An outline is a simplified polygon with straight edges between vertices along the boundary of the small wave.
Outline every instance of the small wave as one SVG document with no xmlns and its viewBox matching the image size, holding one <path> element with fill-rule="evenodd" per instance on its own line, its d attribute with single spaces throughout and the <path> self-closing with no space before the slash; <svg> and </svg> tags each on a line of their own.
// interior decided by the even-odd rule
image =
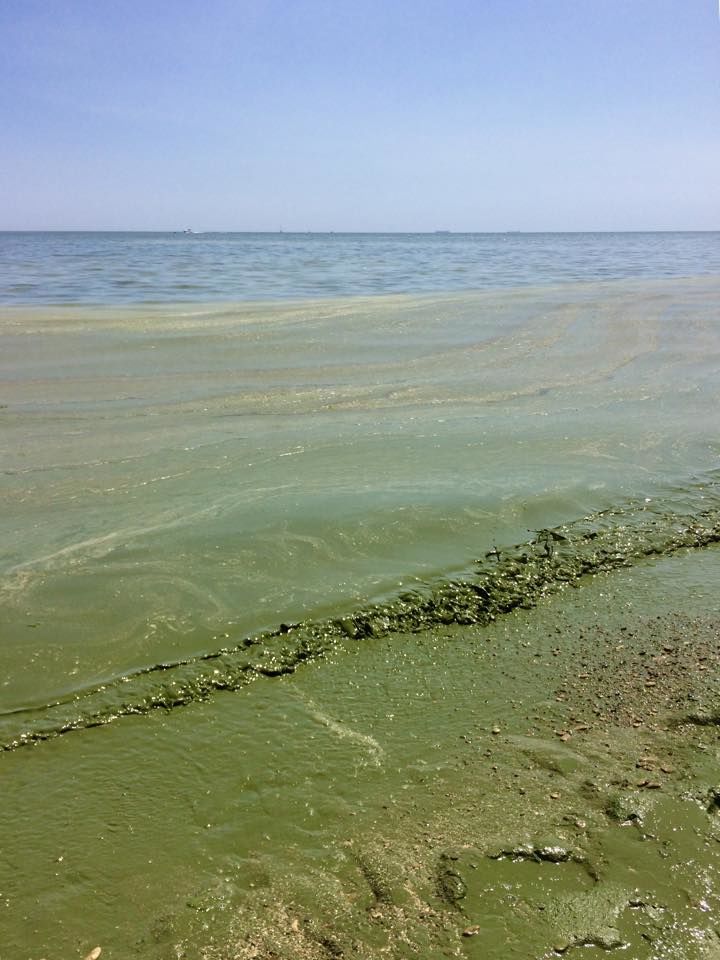
<svg viewBox="0 0 720 960">
<path fill-rule="evenodd" d="M 148 714 L 155 709 L 170 710 L 207 699 L 219 691 L 237 691 L 255 680 L 293 673 L 304 662 L 321 657 L 338 644 L 397 633 L 419 632 L 445 625 L 485 625 L 516 608 L 532 608 L 544 598 L 591 575 L 632 565 L 686 549 L 699 549 L 720 541 L 720 494 L 716 480 L 672 489 L 666 498 L 627 503 L 551 529 L 539 530 L 528 542 L 488 553 L 458 578 L 443 580 L 336 618 L 281 625 L 276 629 L 188 659 L 154 664 L 46 705 L 0 714 L 0 750 L 10 751 L 76 730 L 105 725 L 125 716 Z"/>
</svg>

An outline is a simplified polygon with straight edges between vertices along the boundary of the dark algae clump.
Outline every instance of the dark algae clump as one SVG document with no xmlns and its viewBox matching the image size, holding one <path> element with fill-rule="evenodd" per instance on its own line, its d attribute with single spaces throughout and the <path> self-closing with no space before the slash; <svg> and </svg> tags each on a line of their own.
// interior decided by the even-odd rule
<svg viewBox="0 0 720 960">
<path fill-rule="evenodd" d="M 689 486 L 682 498 L 684 511 L 667 510 L 659 501 L 628 504 L 619 508 L 606 510 L 552 530 L 541 530 L 527 543 L 490 552 L 459 578 L 441 581 L 336 619 L 282 625 L 277 629 L 189 659 L 152 665 L 47 705 L 0 715 L 0 748 L 7 751 L 75 730 L 103 725 L 125 716 L 145 714 L 156 709 L 169 710 L 209 698 L 216 691 L 234 691 L 261 677 L 275 677 L 292 673 L 304 662 L 321 657 L 341 641 L 384 637 L 390 634 L 417 632 L 449 625 L 485 625 L 517 608 L 533 608 L 540 599 L 581 581 L 585 577 L 689 549 L 699 549 L 720 541 L 720 498 L 713 483 Z"/>
</svg>

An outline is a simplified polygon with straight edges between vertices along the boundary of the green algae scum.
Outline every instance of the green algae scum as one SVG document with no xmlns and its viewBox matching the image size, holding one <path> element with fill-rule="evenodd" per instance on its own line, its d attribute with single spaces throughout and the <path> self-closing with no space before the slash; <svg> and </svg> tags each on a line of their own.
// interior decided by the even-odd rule
<svg viewBox="0 0 720 960">
<path fill-rule="evenodd" d="M 718 425 L 720 283 L 711 276 L 573 283 L 485 291 L 227 304 L 7 307 L 0 318 L 2 532 L 0 726 L 3 828 L 0 844 L 0 960 L 60 960 L 84 957 L 221 960 L 236 958 L 523 958 L 624 956 L 640 960 L 720 959 L 720 690 L 720 477 Z"/>
<path fill-rule="evenodd" d="M 445 624 L 487 624 L 517 607 L 528 608 L 567 584 L 577 585 L 583 577 L 626 566 L 655 555 L 664 556 L 684 549 L 704 547 L 720 541 L 720 494 L 714 481 L 687 491 L 688 499 L 697 498 L 696 513 L 663 515 L 646 503 L 605 511 L 564 527 L 538 531 L 535 539 L 526 545 L 489 553 L 495 562 L 480 561 L 463 578 L 436 583 L 424 591 L 405 592 L 397 598 L 333 620 L 284 624 L 275 630 L 241 640 L 239 644 L 178 661 L 150 665 L 45 705 L 12 711 L 0 729 L 24 729 L 0 744 L 0 750 L 11 750 L 75 730 L 107 724 L 123 716 L 146 713 L 157 708 L 169 710 L 209 697 L 213 692 L 236 690 L 260 676 L 273 677 L 293 672 L 302 663 L 325 655 L 343 636 L 358 640 L 390 634 L 427 631 Z"/>
</svg>

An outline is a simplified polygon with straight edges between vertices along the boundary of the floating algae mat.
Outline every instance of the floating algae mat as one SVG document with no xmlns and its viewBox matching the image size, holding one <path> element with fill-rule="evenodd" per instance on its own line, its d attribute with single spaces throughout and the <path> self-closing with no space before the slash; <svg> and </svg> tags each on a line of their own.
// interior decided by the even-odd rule
<svg viewBox="0 0 720 960">
<path fill-rule="evenodd" d="M 443 624 L 486 624 L 519 606 L 533 607 L 539 599 L 589 575 L 635 563 L 648 557 L 668 555 L 685 548 L 698 548 L 720 541 L 720 498 L 714 482 L 687 487 L 683 506 L 695 512 L 663 513 L 650 503 L 630 504 L 621 509 L 607 510 L 566 526 L 538 531 L 533 542 L 502 551 L 496 549 L 461 578 L 431 585 L 426 591 L 409 593 L 338 619 L 282 625 L 276 630 L 190 659 L 156 664 L 80 692 L 64 700 L 0 716 L 1 749 L 10 750 L 81 728 L 100 726 L 127 715 L 143 714 L 157 708 L 172 709 L 206 698 L 214 692 L 237 690 L 258 677 L 272 677 L 294 671 L 301 663 L 325 655 L 343 636 L 358 640 L 390 634 L 431 629 Z"/>
<path fill-rule="evenodd" d="M 599 282 L 588 274 L 598 249 L 625 277 L 650 241 L 594 238 L 457 241 L 468 258 L 488 248 L 543 253 L 571 250 L 583 282 L 561 282 L 569 270 L 524 275 L 525 287 L 234 304 L 116 304 L 17 305 L 0 313 L 0 775 L 3 827 L 0 843 L 0 960 L 81 960 L 100 946 L 103 958 L 529 957 L 622 955 L 655 960 L 717 957 L 718 657 L 720 300 L 714 238 L 655 238 L 667 277 Z M 426 241 L 367 239 L 349 244 L 366 252 L 429 250 Z M 103 240 L 108 252 L 154 250 L 152 239 Z M 694 262 L 705 277 L 669 277 Z M 228 269 L 242 245 L 223 241 Z"/>
</svg>

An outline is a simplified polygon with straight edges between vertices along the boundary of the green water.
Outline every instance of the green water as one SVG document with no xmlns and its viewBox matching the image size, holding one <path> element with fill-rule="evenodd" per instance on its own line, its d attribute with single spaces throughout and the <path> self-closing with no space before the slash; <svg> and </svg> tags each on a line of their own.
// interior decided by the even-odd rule
<svg viewBox="0 0 720 960">
<path fill-rule="evenodd" d="M 409 583 L 458 569 L 496 545 L 524 542 L 529 532 L 680 484 L 716 466 L 717 284 L 705 280 L 607 284 L 429 298 L 380 298 L 282 307 L 4 310 L 2 333 L 2 511 L 4 643 L 0 655 L 8 706 L 40 702 L 155 661 L 204 652 L 217 634 L 243 635 L 393 593 Z"/>
<path fill-rule="evenodd" d="M 455 627 L 348 643 L 295 674 L 176 710 L 82 731 L 4 756 L 4 808 L 13 814 L 13 831 L 3 836 L 3 957 L 80 956 L 99 943 L 108 956 L 194 957 L 251 955 L 234 951 L 248 937 L 280 947 L 280 956 L 308 956 L 315 939 L 332 936 L 348 955 L 367 956 L 394 943 L 392 955 L 413 955 L 404 938 L 427 956 L 541 957 L 575 935 L 632 943 L 633 957 L 706 957 L 718 909 L 717 818 L 700 801 L 716 783 L 717 730 L 701 727 L 669 739 L 676 778 L 630 802 L 645 804 L 643 827 L 623 826 L 605 814 L 625 774 L 635 778 L 634 761 L 670 735 L 620 727 L 561 743 L 552 730 L 568 723 L 554 694 L 567 672 L 576 673 L 577 631 L 599 625 L 608 631 L 647 629 L 647 618 L 672 615 L 719 617 L 720 552 L 714 548 L 596 577 L 530 611 L 517 610 L 489 628 Z M 489 857 L 529 845 L 579 850 L 598 876 L 582 863 L 556 864 Z M 447 851 L 467 891 L 455 905 L 438 895 L 438 878 Z M 649 910 L 629 905 L 636 900 L 653 906 L 659 953 L 641 935 Z M 461 930 L 479 923 L 479 937 L 461 938 Z M 293 919 L 302 923 L 300 946 L 293 935 Z M 378 898 L 383 922 L 370 914 Z M 598 785 L 597 794 L 587 795 L 588 780 Z M 677 641 L 678 624 L 667 633 Z"/>
<path fill-rule="evenodd" d="M 642 624 L 652 615 L 717 616 L 718 284 L 705 279 L 582 284 L 482 293 L 230 306 L 4 309 L 0 325 L 2 542 L 0 692 L 4 829 L 0 850 L 0 958 L 84 957 L 98 944 L 106 957 L 269 956 L 274 940 L 279 956 L 390 955 L 546 956 L 555 945 L 590 956 L 620 940 L 639 957 L 712 957 L 717 859 L 709 815 L 694 793 L 714 785 L 715 727 L 669 734 L 688 779 L 646 796 L 662 822 L 637 858 L 623 854 L 628 835 L 602 813 L 640 745 L 632 722 L 614 721 L 610 752 L 588 735 L 564 774 L 572 800 L 550 801 L 547 765 L 527 763 L 528 717 L 537 714 L 536 736 L 557 752 L 556 644 L 572 659 L 579 623 Z M 557 842 L 605 865 L 596 879 L 581 862 L 491 860 L 492 850 Z M 582 765 L 600 770 L 602 804 L 583 794 Z M 563 815 L 594 823 L 593 837 L 570 836 Z M 671 878 L 654 871 L 664 840 L 670 829 Z M 547 875 L 557 878 L 558 895 L 533 912 Z M 450 894 L 460 881 L 466 888 L 460 905 Z M 507 790 L 518 774 L 527 793 Z"/>
</svg>

